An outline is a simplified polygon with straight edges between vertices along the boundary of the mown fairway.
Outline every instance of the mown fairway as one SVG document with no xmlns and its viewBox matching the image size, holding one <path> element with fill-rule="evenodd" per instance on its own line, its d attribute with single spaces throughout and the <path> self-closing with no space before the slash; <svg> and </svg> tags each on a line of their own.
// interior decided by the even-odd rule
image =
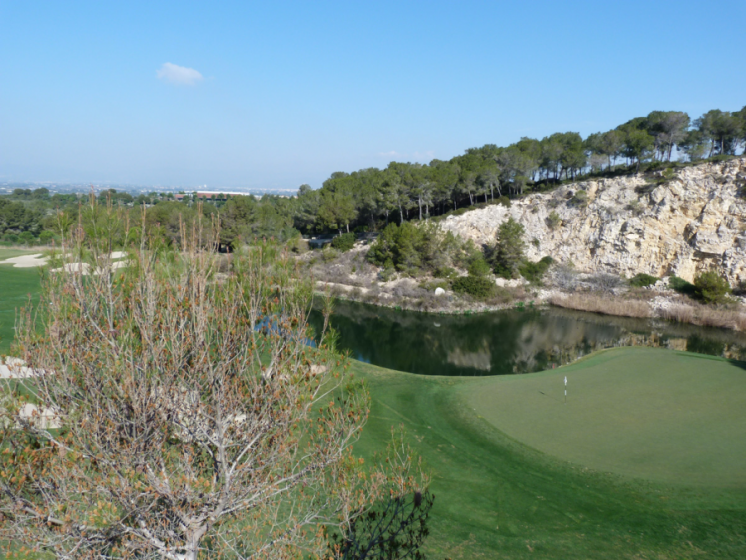
<svg viewBox="0 0 746 560">
<path fill-rule="evenodd" d="M 746 486 L 741 470 L 746 444 L 742 436 L 746 409 L 741 405 L 746 371 L 728 362 L 662 350 L 631 348 L 604 352 L 574 365 L 547 373 L 474 379 L 427 377 L 393 372 L 356 362 L 353 369 L 369 381 L 373 400 L 370 420 L 357 449 L 365 456 L 385 445 L 392 425 L 404 424 L 414 447 L 434 475 L 432 487 L 436 497 L 428 546 L 432 558 L 746 558 Z M 587 401 L 609 390 L 619 399 L 637 399 L 636 409 L 625 415 L 603 403 L 582 406 L 582 379 Z M 577 445 L 572 464 L 523 444 L 518 437 L 540 448 L 562 450 L 568 445 Z M 543 399 L 557 399 L 555 410 L 538 411 L 534 391 L 554 391 Z M 575 390 L 567 405 L 562 404 L 561 379 L 566 373 Z M 695 392 L 705 393 L 692 419 L 682 408 L 693 406 Z M 617 474 L 606 474 L 587 467 L 609 465 Z M 656 481 L 631 477 L 645 472 L 655 475 Z M 663 392 L 642 400 L 657 383 Z M 667 374 L 680 389 L 663 387 Z M 555 422 L 562 405 L 573 411 Z M 646 372 L 658 379 L 654 384 L 642 374 Z M 560 457 L 570 458 L 570 452 L 556 451 Z M 705 375 L 713 378 L 710 383 L 699 381 Z M 608 439 L 622 444 L 602 445 Z"/>
<path fill-rule="evenodd" d="M 14 336 L 14 330 L 16 309 L 22 307 L 28 300 L 29 293 L 36 299 L 38 295 L 40 285 L 38 268 L 16 268 L 11 265 L 0 264 L 0 354 L 8 353 Z M 23 251 L 0 248 L 0 261 L 10 258 L 40 251 Z"/>
</svg>

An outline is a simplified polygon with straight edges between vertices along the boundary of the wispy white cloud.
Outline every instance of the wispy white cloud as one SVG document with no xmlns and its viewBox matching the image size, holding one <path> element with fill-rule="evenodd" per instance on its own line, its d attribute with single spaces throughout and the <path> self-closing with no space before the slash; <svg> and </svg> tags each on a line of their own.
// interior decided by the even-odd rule
<svg viewBox="0 0 746 560">
<path fill-rule="evenodd" d="M 390 150 L 392 151 L 384 152 L 379 152 L 378 156 L 382 157 L 393 158 L 402 156 L 403 155 L 394 150 Z"/>
<path fill-rule="evenodd" d="M 168 62 L 163 64 L 161 68 L 157 72 L 157 78 L 178 85 L 194 85 L 204 79 L 201 73 L 194 69 L 180 66 Z"/>
</svg>

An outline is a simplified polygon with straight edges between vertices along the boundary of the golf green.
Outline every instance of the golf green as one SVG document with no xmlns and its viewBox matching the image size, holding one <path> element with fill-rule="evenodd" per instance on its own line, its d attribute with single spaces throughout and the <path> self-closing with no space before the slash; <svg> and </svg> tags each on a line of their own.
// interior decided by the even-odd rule
<svg viewBox="0 0 746 560">
<path fill-rule="evenodd" d="M 385 446 L 392 426 L 403 424 L 413 448 L 433 475 L 431 488 L 436 496 L 427 548 L 431 558 L 746 558 L 746 483 L 740 472 L 746 441 L 741 434 L 746 410 L 738 405 L 746 372 L 729 361 L 648 348 L 624 348 L 601 353 L 566 368 L 537 374 L 482 378 L 432 377 L 399 373 L 353 361 L 353 370 L 369 382 L 372 400 L 371 415 L 355 450 L 366 457 Z M 644 396 L 656 389 L 658 394 L 635 404 L 636 412 L 604 403 L 581 404 L 606 390 L 622 400 Z M 562 403 L 563 375 L 568 374 L 569 404 Z M 690 395 L 699 391 L 704 399 L 700 406 Z M 678 408 L 696 408 L 692 418 Z M 565 449 L 571 442 L 579 447 L 569 455 Z M 622 443 L 603 446 L 605 437 Z M 565 418 L 555 419 L 566 405 Z M 665 459 L 668 452 L 675 454 L 674 461 Z M 713 378 L 707 383 L 700 380 L 703 375 Z"/>
<path fill-rule="evenodd" d="M 729 362 L 707 356 L 648 348 L 624 348 L 598 353 L 583 361 L 557 370 L 524 376 L 501 376 L 461 385 L 459 392 L 478 415 L 509 436 L 547 454 L 596 470 L 652 480 L 693 485 L 746 487 L 746 370 Z M 564 401 L 564 378 L 567 382 L 568 400 Z"/>
</svg>

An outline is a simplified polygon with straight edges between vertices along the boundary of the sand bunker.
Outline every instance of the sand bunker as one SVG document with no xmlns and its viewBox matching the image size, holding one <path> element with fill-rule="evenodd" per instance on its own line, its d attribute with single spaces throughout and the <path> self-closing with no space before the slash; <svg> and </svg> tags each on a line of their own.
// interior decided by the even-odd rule
<svg viewBox="0 0 746 560">
<path fill-rule="evenodd" d="M 86 275 L 91 273 L 92 266 L 88 263 L 73 262 L 71 263 L 66 263 L 61 267 L 50 270 L 54 273 L 64 271 L 66 272 L 79 273 Z M 93 272 L 94 275 L 99 275 L 105 272 L 110 272 L 128 266 L 128 261 L 115 261 L 105 266 L 97 267 Z"/>
<path fill-rule="evenodd" d="M 0 264 L 8 264 L 12 265 L 16 268 L 28 268 L 45 266 L 49 263 L 49 258 L 40 253 L 9 258 L 0 262 Z M 91 266 L 89 263 L 69 262 L 58 268 L 52 269 L 51 272 L 58 272 L 62 271 L 71 272 L 78 272 L 86 275 L 91 273 Z M 113 271 L 127 266 L 127 260 L 118 260 L 124 258 L 128 255 L 123 251 L 113 251 L 110 256 L 111 262 L 110 267 L 105 267 Z M 97 275 L 104 272 L 104 267 L 99 267 L 92 273 Z"/>
<path fill-rule="evenodd" d="M 48 263 L 48 258 L 41 253 L 37 253 L 39 254 L 24 255 L 7 259 L 0 262 L 0 264 L 11 264 L 16 268 L 28 268 L 44 266 Z"/>
<path fill-rule="evenodd" d="M 17 268 L 28 268 L 45 266 L 50 260 L 40 252 L 36 254 L 24 255 L 10 258 L 0 261 L 0 264 L 10 264 Z M 113 251 L 110 256 L 110 260 L 117 261 L 127 256 L 125 251 Z M 82 263 L 66 263 L 63 268 L 67 271 L 77 271 L 76 265 L 80 265 Z M 126 266 L 126 262 L 115 262 L 111 264 L 113 270 Z M 87 263 L 83 263 L 83 274 L 87 274 L 90 267 Z M 52 272 L 59 272 L 62 268 L 52 269 Z"/>
</svg>

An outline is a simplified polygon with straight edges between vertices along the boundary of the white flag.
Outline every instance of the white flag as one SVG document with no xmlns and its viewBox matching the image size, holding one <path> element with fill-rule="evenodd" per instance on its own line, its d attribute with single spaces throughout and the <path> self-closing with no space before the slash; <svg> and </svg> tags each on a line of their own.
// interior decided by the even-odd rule
<svg viewBox="0 0 746 560">
<path fill-rule="evenodd" d="M 565 375 L 564 380 L 565 387 L 567 384 L 567 378 Z"/>
</svg>

